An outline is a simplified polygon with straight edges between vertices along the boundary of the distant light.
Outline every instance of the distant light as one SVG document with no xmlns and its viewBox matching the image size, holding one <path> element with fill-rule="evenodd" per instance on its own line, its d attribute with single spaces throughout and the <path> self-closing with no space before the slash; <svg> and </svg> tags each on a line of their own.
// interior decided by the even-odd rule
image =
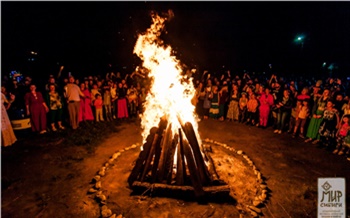
<svg viewBox="0 0 350 218">
<path fill-rule="evenodd" d="M 299 42 L 302 38 L 303 37 L 298 37 Z"/>
<path fill-rule="evenodd" d="M 324 62 L 323 65 L 323 67 L 326 66 L 326 62 Z"/>
</svg>

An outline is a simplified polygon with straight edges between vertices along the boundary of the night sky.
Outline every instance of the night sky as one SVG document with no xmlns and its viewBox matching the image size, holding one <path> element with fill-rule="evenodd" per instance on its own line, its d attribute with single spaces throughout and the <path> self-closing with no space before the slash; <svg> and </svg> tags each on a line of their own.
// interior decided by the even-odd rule
<svg viewBox="0 0 350 218">
<path fill-rule="evenodd" d="M 1 61 L 2 73 L 12 70 L 21 70 L 29 74 L 56 74 L 61 65 L 65 65 L 65 70 L 82 75 L 103 74 L 108 70 L 116 70 L 129 73 L 140 61 L 133 53 L 133 49 L 138 33 L 146 31 L 151 22 L 150 11 L 165 12 L 169 9 L 173 10 L 175 16 L 166 26 L 167 34 L 163 35 L 165 42 L 171 46 L 182 63 L 202 69 L 216 70 L 229 69 L 235 72 L 246 71 L 265 71 L 271 63 L 275 72 L 296 73 L 319 73 L 324 62 L 328 65 L 333 62 L 339 67 L 339 71 L 343 72 L 349 69 L 350 51 L 350 2 L 188 2 L 5 2 L 1 1 Z M 293 41 L 299 34 L 305 35 L 303 46 Z M 30 51 L 39 52 L 34 62 L 28 61 Z"/>
</svg>

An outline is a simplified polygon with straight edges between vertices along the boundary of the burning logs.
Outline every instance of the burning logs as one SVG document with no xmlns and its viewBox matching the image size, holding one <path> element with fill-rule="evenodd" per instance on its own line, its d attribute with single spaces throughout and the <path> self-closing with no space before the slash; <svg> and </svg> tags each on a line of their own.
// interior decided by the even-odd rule
<svg viewBox="0 0 350 218">
<path fill-rule="evenodd" d="M 162 118 L 157 127 L 152 128 L 145 142 L 133 169 L 128 179 L 129 186 L 132 188 L 137 188 L 139 187 L 157 189 L 172 190 L 193 191 L 196 197 L 200 198 L 210 193 L 229 192 L 229 188 L 226 183 L 222 182 L 213 186 L 214 182 L 213 178 L 218 182 L 218 177 L 213 166 L 208 169 L 208 165 L 213 164 L 203 151 L 202 152 L 195 133 L 192 124 L 188 122 L 184 124 L 179 120 L 182 127 L 178 129 L 178 133 L 173 133 L 172 128 L 172 124 L 168 122 L 165 118 Z"/>
</svg>

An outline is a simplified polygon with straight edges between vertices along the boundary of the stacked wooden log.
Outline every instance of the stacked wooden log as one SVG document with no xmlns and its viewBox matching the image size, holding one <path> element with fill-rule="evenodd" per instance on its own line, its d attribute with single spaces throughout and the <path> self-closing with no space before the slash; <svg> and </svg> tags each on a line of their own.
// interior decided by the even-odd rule
<svg viewBox="0 0 350 218">
<path fill-rule="evenodd" d="M 220 180 L 215 170 L 212 160 L 200 146 L 197 139 L 193 126 L 190 122 L 182 123 L 180 117 L 179 120 L 181 126 L 176 134 L 173 134 L 172 128 L 172 124 L 167 122 L 166 118 L 162 118 L 159 123 L 158 127 L 152 128 L 145 142 L 133 169 L 130 174 L 128 179 L 128 183 L 131 188 L 136 188 L 141 187 L 146 188 L 170 190 L 194 191 L 195 197 L 200 198 L 208 194 L 223 192 L 229 193 L 230 190 L 227 184 Z"/>
</svg>

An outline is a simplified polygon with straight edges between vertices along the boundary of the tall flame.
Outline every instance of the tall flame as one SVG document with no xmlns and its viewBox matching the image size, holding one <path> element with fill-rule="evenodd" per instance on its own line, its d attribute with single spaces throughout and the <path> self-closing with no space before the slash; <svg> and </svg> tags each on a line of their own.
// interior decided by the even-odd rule
<svg viewBox="0 0 350 218">
<path fill-rule="evenodd" d="M 198 125 L 196 121 L 195 107 L 192 105 L 191 100 L 196 92 L 191 78 L 186 78 L 180 74 L 183 72 L 179 61 L 172 54 L 172 48 L 169 46 L 165 46 L 160 38 L 161 33 L 164 28 L 165 22 L 168 18 L 159 16 L 158 14 L 152 14 L 152 25 L 147 29 L 145 33 L 139 35 L 134 48 L 134 53 L 138 55 L 143 62 L 143 67 L 149 69 L 148 77 L 150 77 L 152 81 L 150 91 L 146 98 L 145 106 L 145 111 L 141 117 L 142 119 L 141 123 L 143 131 L 142 134 L 144 143 L 152 127 L 157 127 L 161 118 L 165 116 L 172 125 L 173 133 L 177 133 L 179 128 L 181 128 L 178 118 L 179 116 L 183 123 L 191 122 L 199 140 L 198 133 Z"/>
</svg>

